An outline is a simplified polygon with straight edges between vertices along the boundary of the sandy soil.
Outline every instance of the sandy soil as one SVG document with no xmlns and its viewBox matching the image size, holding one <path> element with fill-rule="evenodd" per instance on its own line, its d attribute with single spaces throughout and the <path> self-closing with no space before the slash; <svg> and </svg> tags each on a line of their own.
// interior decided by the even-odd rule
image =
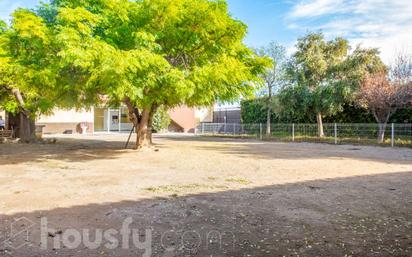
<svg viewBox="0 0 412 257">
<path fill-rule="evenodd" d="M 171 135 L 155 136 L 156 150 L 138 152 L 122 149 L 128 135 L 97 135 L 92 136 L 60 136 L 56 144 L 21 145 L 17 144 L 0 144 L 0 256 L 235 256 L 412 256 L 412 149 L 362 146 L 266 142 L 247 140 Z M 148 245 L 134 245 L 132 233 L 125 239 L 121 229 L 128 220 L 130 229 L 139 229 L 137 238 Z M 84 241 L 97 239 L 100 231 L 103 235 L 102 243 L 91 246 Z M 116 240 L 104 236 L 109 229 L 116 230 Z M 81 236 L 81 241 L 77 245 L 76 236 Z M 73 233 L 73 229 L 81 234 Z"/>
</svg>

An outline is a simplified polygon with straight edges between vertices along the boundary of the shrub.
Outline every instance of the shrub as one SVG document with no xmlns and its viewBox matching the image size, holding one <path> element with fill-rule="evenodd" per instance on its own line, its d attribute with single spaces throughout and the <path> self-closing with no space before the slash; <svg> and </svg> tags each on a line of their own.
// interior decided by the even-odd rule
<svg viewBox="0 0 412 257">
<path fill-rule="evenodd" d="M 159 108 L 157 112 L 154 114 L 153 119 L 152 127 L 155 132 L 159 132 L 165 129 L 167 129 L 171 122 L 171 120 L 167 110 L 164 108 Z"/>
<path fill-rule="evenodd" d="M 343 111 L 331 116 L 324 117 L 324 123 L 375 123 L 376 121 L 372 114 L 368 110 L 358 107 L 353 104 L 347 103 L 343 105 Z M 267 105 L 265 97 L 248 100 L 241 101 L 241 119 L 243 124 L 249 124 L 266 123 L 266 117 Z M 307 115 L 303 115 L 296 108 L 296 110 L 292 107 L 286 108 L 282 107 L 276 96 L 274 99 L 272 109 L 272 123 L 313 123 L 316 121 L 315 117 L 308 117 Z M 412 123 L 412 108 L 407 108 L 403 109 L 398 109 L 390 118 L 389 123 Z"/>
</svg>

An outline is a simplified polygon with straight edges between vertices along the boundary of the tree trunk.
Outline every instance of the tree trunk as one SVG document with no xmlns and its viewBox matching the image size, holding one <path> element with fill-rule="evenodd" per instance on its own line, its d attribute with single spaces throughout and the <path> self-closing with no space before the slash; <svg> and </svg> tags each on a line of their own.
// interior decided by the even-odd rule
<svg viewBox="0 0 412 257">
<path fill-rule="evenodd" d="M 135 105 L 129 98 L 125 98 L 123 101 L 126 105 L 128 109 L 129 119 L 134 125 L 136 130 L 136 143 L 134 149 L 139 149 L 152 146 L 152 126 L 153 116 L 157 110 L 157 105 L 153 104 L 149 106 L 144 107 L 142 112 L 140 114 L 138 109 Z"/>
<path fill-rule="evenodd" d="M 149 115 L 148 126 L 148 136 L 150 140 L 150 144 L 154 143 L 152 141 L 153 124 L 153 117 L 157 110 L 157 105 L 152 105 L 151 110 Z"/>
<path fill-rule="evenodd" d="M 149 129 L 150 109 L 146 108 L 144 108 L 142 112 L 141 117 L 139 124 L 137 128 L 137 133 L 135 149 L 140 149 L 146 147 L 150 147 L 152 143 L 151 138 L 151 134 L 149 131 Z"/>
<path fill-rule="evenodd" d="M 374 109 L 372 112 L 375 118 L 378 123 L 379 129 L 377 138 L 377 142 L 380 144 L 384 142 L 385 133 L 387 125 L 387 124 L 392 113 L 396 111 L 396 109 L 392 110 L 379 110 Z"/>
<path fill-rule="evenodd" d="M 35 121 L 32 119 L 26 114 L 22 112 L 20 114 L 18 137 L 20 138 L 20 142 L 27 143 L 32 143 L 36 141 L 35 126 Z"/>
<path fill-rule="evenodd" d="M 316 114 L 317 121 L 318 131 L 318 135 L 319 137 L 323 137 L 325 136 L 324 133 L 323 126 L 322 115 L 320 112 Z"/>
<path fill-rule="evenodd" d="M 380 144 L 384 142 L 385 132 L 387 124 L 387 122 L 383 123 L 379 123 L 379 128 L 377 142 Z"/>
<path fill-rule="evenodd" d="M 266 134 L 268 136 L 270 136 L 271 132 L 271 108 L 272 94 L 272 90 L 270 86 L 269 85 L 268 92 L 268 98 L 267 117 Z"/>
<path fill-rule="evenodd" d="M 139 122 L 141 117 L 140 116 L 139 111 L 132 103 L 129 98 L 125 98 L 123 101 L 126 105 L 128 109 L 128 117 L 131 123 L 133 123 L 134 126 L 137 132 L 138 125 L 139 127 Z"/>
<path fill-rule="evenodd" d="M 30 117 L 31 115 L 30 111 L 25 108 L 25 104 L 23 96 L 20 91 L 19 89 L 12 89 L 12 92 L 20 106 L 19 128 L 18 137 L 20 138 L 20 142 L 29 143 L 36 142 L 35 127 L 35 120 Z"/>
</svg>

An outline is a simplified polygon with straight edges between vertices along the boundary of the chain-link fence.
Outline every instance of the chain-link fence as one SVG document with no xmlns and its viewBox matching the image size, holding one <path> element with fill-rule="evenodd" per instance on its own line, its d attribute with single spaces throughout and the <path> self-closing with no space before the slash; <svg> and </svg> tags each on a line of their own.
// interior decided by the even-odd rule
<svg viewBox="0 0 412 257">
<path fill-rule="evenodd" d="M 267 134 L 266 124 L 246 124 L 224 123 L 201 123 L 196 129 L 196 134 L 211 135 L 233 136 L 240 137 L 251 137 L 264 140 L 272 140 L 296 142 L 316 142 L 338 144 L 358 144 L 400 146 L 405 146 L 412 147 L 412 124 L 397 124 L 391 123 L 387 124 L 385 128 L 380 130 L 379 124 L 336 123 L 331 123 L 323 124 L 324 137 L 319 137 L 318 124 L 272 124 L 270 128 L 270 133 Z M 383 141 L 378 143 L 378 135 L 382 134 Z"/>
</svg>

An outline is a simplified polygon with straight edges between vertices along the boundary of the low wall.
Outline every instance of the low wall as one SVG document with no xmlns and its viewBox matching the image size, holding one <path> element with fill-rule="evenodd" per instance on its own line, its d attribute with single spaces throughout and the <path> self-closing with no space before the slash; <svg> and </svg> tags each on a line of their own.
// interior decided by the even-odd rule
<svg viewBox="0 0 412 257">
<path fill-rule="evenodd" d="M 45 126 L 43 129 L 43 134 L 77 134 L 82 132 L 80 125 L 80 123 L 72 122 L 65 122 L 47 123 L 43 123 L 39 122 L 41 123 L 36 123 L 36 125 L 41 125 Z M 87 133 L 93 133 L 94 129 L 93 128 L 93 123 L 88 123 L 88 126 Z"/>
</svg>

